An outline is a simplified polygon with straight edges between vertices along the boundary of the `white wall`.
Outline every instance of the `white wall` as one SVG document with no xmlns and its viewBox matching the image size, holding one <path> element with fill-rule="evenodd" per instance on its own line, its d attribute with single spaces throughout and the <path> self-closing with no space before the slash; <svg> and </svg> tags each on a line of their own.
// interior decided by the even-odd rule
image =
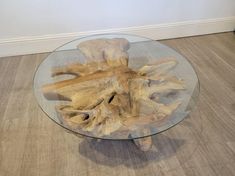
<svg viewBox="0 0 235 176">
<path fill-rule="evenodd" d="M 145 36 L 156 40 L 161 39 L 207 34 L 219 32 L 231 31 L 235 29 L 235 0 L 0 0 L 0 57 L 27 54 L 53 51 L 57 47 L 75 38 L 98 33 L 117 32 L 128 33 Z"/>
<path fill-rule="evenodd" d="M 85 31 L 91 31 L 103 29 L 118 28 L 156 24 L 177 22 L 180 21 L 206 19 L 210 19 L 222 17 L 235 16 L 235 0 L 17 0 L 0 0 L 0 39 L 6 39 L 27 36 L 38 36 L 50 34 L 55 34 L 76 32 Z"/>
</svg>

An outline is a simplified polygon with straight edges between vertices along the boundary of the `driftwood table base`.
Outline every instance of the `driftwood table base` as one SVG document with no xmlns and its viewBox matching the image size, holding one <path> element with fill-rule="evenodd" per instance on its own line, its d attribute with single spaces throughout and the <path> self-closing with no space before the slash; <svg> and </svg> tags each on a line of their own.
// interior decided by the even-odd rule
<svg viewBox="0 0 235 176">
<path fill-rule="evenodd" d="M 146 57 L 146 62 L 136 65 L 132 63 L 136 58 L 128 54 L 132 53 L 133 47 L 136 43 L 130 43 L 126 38 L 100 38 L 82 41 L 76 45 L 80 54 L 76 55 L 77 61 L 69 62 L 70 57 L 68 55 L 68 63 L 65 57 L 64 63 L 52 65 L 47 72 L 49 73 L 50 81 L 44 81 L 37 86 L 42 96 L 40 100 L 49 101 L 52 108 L 47 108 L 50 116 L 56 116 L 59 124 L 76 133 L 94 138 L 121 140 L 131 139 L 141 151 L 147 151 L 151 149 L 152 145 L 152 140 L 151 135 L 154 135 L 160 126 L 165 125 L 170 117 L 181 108 L 184 106 L 181 97 L 187 90 L 185 81 L 175 68 L 178 64 L 182 62 L 173 57 L 163 57 L 155 56 L 158 58 L 150 61 Z M 80 55 L 85 59 L 84 61 L 79 60 Z M 52 101 L 56 102 L 53 107 Z M 141 60 L 145 59 L 144 55 Z M 143 43 L 137 43 L 142 45 Z"/>
</svg>

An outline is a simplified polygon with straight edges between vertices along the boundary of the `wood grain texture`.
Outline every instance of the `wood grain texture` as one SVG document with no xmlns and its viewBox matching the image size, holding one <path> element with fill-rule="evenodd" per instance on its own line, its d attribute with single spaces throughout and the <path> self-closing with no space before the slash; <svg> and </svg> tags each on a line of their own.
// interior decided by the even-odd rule
<svg viewBox="0 0 235 176">
<path fill-rule="evenodd" d="M 5 58 L 0 58 L 0 98 L 0 176 L 30 176 L 34 175 L 47 176 L 55 175 L 58 176 L 78 176 L 94 175 L 101 176 L 105 175 L 140 176 L 144 175 L 191 176 L 205 175 L 208 176 L 222 175 L 231 176 L 235 175 L 235 54 L 235 37 L 233 33 L 223 33 L 219 34 L 162 41 L 165 44 L 175 49 L 190 60 L 197 72 L 201 83 L 201 89 L 200 100 L 197 109 L 186 119 L 178 125 L 160 134 L 153 137 L 153 149 L 147 152 L 142 152 L 130 141 L 123 142 L 119 141 L 98 141 L 91 139 L 84 139 L 67 132 L 62 128 L 50 120 L 39 108 L 33 95 L 32 86 L 33 75 L 39 63 L 44 59 L 47 54 L 41 54 L 21 56 Z"/>
</svg>

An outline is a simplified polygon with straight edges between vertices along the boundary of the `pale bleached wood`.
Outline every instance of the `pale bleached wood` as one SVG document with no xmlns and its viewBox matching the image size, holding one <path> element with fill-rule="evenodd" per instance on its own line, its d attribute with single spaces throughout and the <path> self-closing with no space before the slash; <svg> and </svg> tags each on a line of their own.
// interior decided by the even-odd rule
<svg viewBox="0 0 235 176">
<path fill-rule="evenodd" d="M 146 134 L 139 134 L 134 137 L 141 137 L 151 135 L 151 131 L 147 130 L 148 132 L 141 130 L 145 125 L 149 125 L 153 123 L 158 123 L 171 115 L 182 104 L 182 100 L 177 100 L 166 103 L 160 101 L 160 97 L 164 96 L 165 93 L 169 94 L 178 92 L 186 89 L 185 81 L 175 76 L 170 75 L 168 72 L 172 70 L 177 66 L 178 62 L 175 58 L 162 58 L 155 62 L 146 64 L 135 70 L 128 66 L 129 60 L 129 55 L 126 50 L 129 49 L 129 41 L 123 38 L 116 38 L 112 39 L 95 39 L 82 42 L 77 46 L 85 56 L 87 61 L 83 64 L 79 63 L 66 64 L 50 68 L 51 73 L 50 78 L 59 75 L 64 75 L 73 74 L 75 77 L 64 80 L 43 85 L 40 87 L 45 98 L 49 100 L 67 100 L 67 104 L 55 106 L 60 122 L 67 127 L 79 133 L 85 133 L 89 132 L 93 137 L 99 137 L 110 136 L 111 139 L 113 135 L 126 139 L 133 134 L 133 128 Z M 138 139 L 133 141 L 141 150 L 146 151 L 151 148 L 151 136 L 144 139 Z M 155 93 L 155 101 L 151 98 Z"/>
<path fill-rule="evenodd" d="M 224 33 L 219 34 L 162 41 L 164 43 L 174 48 L 189 59 L 195 67 L 198 73 L 201 84 L 201 97 L 197 111 L 178 125 L 161 134 L 157 135 L 153 137 L 153 149 L 145 153 L 140 151 L 134 146 L 132 142 L 108 141 L 102 141 L 98 142 L 94 140 L 88 141 L 77 137 L 67 132 L 46 117 L 37 105 L 32 93 L 32 78 L 36 67 L 47 54 L 42 54 L 5 58 L 0 58 L 0 120 L 0 175 L 7 176 L 27 176 L 38 175 L 48 176 L 55 175 L 62 176 L 66 175 L 77 176 L 95 175 L 100 176 L 120 175 L 127 176 L 157 175 L 168 176 L 190 176 L 207 175 L 211 176 L 220 175 L 232 176 L 235 175 L 235 158 L 234 154 L 235 132 L 234 108 L 235 102 L 234 76 L 235 74 L 234 60 L 235 56 L 235 38 L 233 33 Z"/>
</svg>

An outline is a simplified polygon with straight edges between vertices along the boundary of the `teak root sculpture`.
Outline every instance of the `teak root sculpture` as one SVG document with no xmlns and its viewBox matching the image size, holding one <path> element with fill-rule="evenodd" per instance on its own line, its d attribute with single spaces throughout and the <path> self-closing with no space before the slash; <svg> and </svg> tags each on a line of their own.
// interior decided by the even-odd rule
<svg viewBox="0 0 235 176">
<path fill-rule="evenodd" d="M 176 91 L 184 89 L 184 83 L 176 77 L 167 74 L 169 70 L 176 66 L 177 62 L 173 59 L 164 59 L 150 65 L 145 65 L 137 70 L 133 70 L 128 67 L 128 55 L 129 43 L 126 39 L 118 38 L 112 39 L 99 39 L 86 41 L 79 44 L 78 49 L 83 53 L 87 60 L 85 64 L 76 63 L 59 67 L 52 68 L 52 76 L 67 74 L 75 75 L 75 78 L 46 85 L 44 85 L 42 89 L 45 97 L 50 100 L 68 100 L 68 104 L 64 105 L 56 106 L 56 110 L 59 114 L 61 121 L 66 125 L 75 130 L 78 129 L 87 131 L 101 137 L 125 129 L 133 130 L 141 126 L 164 119 L 171 114 L 182 103 L 178 101 L 167 104 L 160 102 L 160 96 Z M 151 137 L 133 140 L 141 150 L 148 150 L 151 146 Z M 145 130 L 142 132 L 148 135 L 152 133 Z"/>
</svg>

